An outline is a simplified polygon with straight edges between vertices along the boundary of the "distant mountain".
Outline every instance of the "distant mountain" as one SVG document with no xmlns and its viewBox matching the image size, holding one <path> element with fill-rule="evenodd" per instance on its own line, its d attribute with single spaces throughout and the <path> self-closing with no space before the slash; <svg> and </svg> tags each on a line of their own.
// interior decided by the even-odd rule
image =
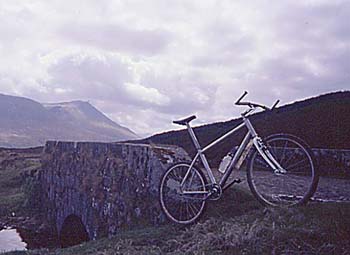
<svg viewBox="0 0 350 255">
<path fill-rule="evenodd" d="M 350 149 L 350 91 L 345 92 L 337 92 L 323 95 L 280 107 L 271 112 L 261 112 L 251 116 L 251 120 L 260 135 L 264 137 L 274 133 L 288 133 L 296 135 L 304 139 L 311 147 L 318 148 L 327 148 Z M 186 129 L 179 131 L 172 131 L 154 135 L 148 138 L 141 140 L 142 142 L 160 144 L 171 144 L 181 146 L 192 155 L 196 152 Z M 239 124 L 241 120 L 239 118 L 233 120 L 205 125 L 194 128 L 194 130 L 199 139 L 201 145 L 205 146 L 218 137 Z M 212 164 L 217 165 L 222 157 L 234 146 L 238 145 L 243 138 L 246 131 L 243 129 L 228 138 L 209 151 L 207 155 Z"/>
<path fill-rule="evenodd" d="M 43 145 L 46 140 L 92 141 L 111 142 L 134 139 L 139 137 L 130 130 L 115 123 L 88 102 L 78 101 L 50 104 L 42 104 L 27 98 L 12 96 L 0 94 L 0 147 L 27 147 Z"/>
</svg>

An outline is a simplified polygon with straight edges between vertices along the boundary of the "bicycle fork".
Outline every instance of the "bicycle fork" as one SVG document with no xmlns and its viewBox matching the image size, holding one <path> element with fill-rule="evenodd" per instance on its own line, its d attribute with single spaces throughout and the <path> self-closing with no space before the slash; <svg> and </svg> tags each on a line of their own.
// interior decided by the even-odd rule
<svg viewBox="0 0 350 255">
<path fill-rule="evenodd" d="M 266 145 L 265 145 L 260 137 L 257 136 L 253 138 L 253 141 L 254 145 L 259 153 L 268 164 L 273 170 L 275 174 L 286 174 L 287 172 L 276 160 L 268 149 Z"/>
<path fill-rule="evenodd" d="M 286 174 L 287 172 L 276 160 L 266 146 L 263 141 L 258 135 L 255 130 L 248 118 L 246 118 L 244 114 L 242 114 L 243 120 L 248 130 L 252 137 L 253 143 L 259 153 L 267 163 L 273 170 L 275 174 Z"/>
</svg>

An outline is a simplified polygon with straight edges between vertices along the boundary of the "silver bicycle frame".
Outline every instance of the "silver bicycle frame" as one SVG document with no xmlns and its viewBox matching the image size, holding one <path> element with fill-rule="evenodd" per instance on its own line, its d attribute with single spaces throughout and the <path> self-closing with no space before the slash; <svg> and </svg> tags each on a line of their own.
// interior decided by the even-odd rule
<svg viewBox="0 0 350 255">
<path fill-rule="evenodd" d="M 191 170 L 198 158 L 200 158 L 203 165 L 207 172 L 211 182 L 211 184 L 217 184 L 216 180 L 211 169 L 204 153 L 211 148 L 229 136 L 245 126 L 249 130 L 246 134 L 234 156 L 228 168 L 220 179 L 219 184 L 222 188 L 234 169 L 237 163 L 240 159 L 244 151 L 247 147 L 250 141 L 253 140 L 253 143 L 259 153 L 275 172 L 282 173 L 285 171 L 274 158 L 270 152 L 265 148 L 265 150 L 261 138 L 257 134 L 249 119 L 242 115 L 243 121 L 242 123 L 218 138 L 202 149 L 194 132 L 192 128 L 189 123 L 186 124 L 188 131 L 193 142 L 197 152 L 191 163 L 189 168 L 186 173 L 180 185 L 183 186 Z M 198 194 L 209 193 L 208 191 L 183 191 L 184 194 Z"/>
</svg>

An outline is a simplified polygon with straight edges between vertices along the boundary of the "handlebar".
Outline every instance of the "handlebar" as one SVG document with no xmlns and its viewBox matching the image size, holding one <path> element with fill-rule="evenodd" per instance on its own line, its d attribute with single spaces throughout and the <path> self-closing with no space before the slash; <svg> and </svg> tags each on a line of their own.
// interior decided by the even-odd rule
<svg viewBox="0 0 350 255">
<path fill-rule="evenodd" d="M 275 107 L 279 104 L 280 100 L 277 100 L 272 107 L 271 110 L 275 109 Z"/>
<path fill-rule="evenodd" d="M 249 93 L 246 91 L 244 91 L 244 92 L 241 96 L 235 103 L 237 105 L 239 105 L 241 100 Z"/>
<path fill-rule="evenodd" d="M 250 108 L 261 108 L 265 110 L 273 110 L 277 106 L 280 101 L 281 100 L 277 100 L 270 109 L 269 107 L 263 105 L 250 102 L 244 102 L 240 101 L 249 93 L 246 91 L 244 91 L 244 92 L 235 103 L 235 105 L 245 105 L 249 107 Z"/>
</svg>

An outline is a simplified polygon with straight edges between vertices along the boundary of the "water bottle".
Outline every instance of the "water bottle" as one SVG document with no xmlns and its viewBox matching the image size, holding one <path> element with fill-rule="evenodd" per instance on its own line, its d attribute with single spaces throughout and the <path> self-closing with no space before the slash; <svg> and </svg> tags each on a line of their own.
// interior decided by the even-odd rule
<svg viewBox="0 0 350 255">
<path fill-rule="evenodd" d="M 226 173 L 225 172 L 227 169 L 229 165 L 230 164 L 233 157 L 233 155 L 231 152 L 227 154 L 222 160 L 219 166 L 218 171 L 222 173 Z"/>
</svg>

